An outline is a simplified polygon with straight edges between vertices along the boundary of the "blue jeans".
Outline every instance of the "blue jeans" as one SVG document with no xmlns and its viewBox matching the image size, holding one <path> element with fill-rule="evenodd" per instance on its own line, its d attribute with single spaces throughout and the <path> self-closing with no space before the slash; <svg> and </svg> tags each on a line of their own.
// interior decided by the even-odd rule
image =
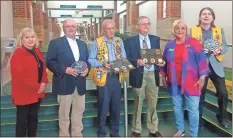
<svg viewBox="0 0 233 138">
<path fill-rule="evenodd" d="M 182 100 L 183 96 L 185 98 L 185 102 L 186 108 L 188 112 L 189 126 L 190 131 L 190 135 L 194 137 L 197 137 L 198 133 L 199 123 L 199 103 L 200 97 L 198 96 L 192 96 L 177 94 L 179 95 L 172 96 L 173 105 L 175 117 L 176 125 L 177 125 L 177 129 L 181 131 L 184 131 L 184 115 L 182 103 L 183 99 Z"/>
<path fill-rule="evenodd" d="M 98 97 L 97 102 L 98 100 L 97 109 L 97 137 L 104 137 L 106 134 L 105 125 L 106 127 L 106 120 L 108 112 L 110 112 L 110 134 L 113 136 L 118 136 L 119 134 L 119 127 L 120 117 L 121 97 L 121 84 L 119 81 L 118 76 L 110 75 L 108 74 L 106 82 L 106 85 L 102 87 L 97 87 L 98 89 Z"/>
</svg>

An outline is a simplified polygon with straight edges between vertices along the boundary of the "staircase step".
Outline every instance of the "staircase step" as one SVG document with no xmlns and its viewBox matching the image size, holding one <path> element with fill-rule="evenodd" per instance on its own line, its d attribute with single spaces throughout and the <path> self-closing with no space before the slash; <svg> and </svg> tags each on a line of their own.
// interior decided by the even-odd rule
<svg viewBox="0 0 233 138">
<path fill-rule="evenodd" d="M 1 109 L 11 108 L 15 106 L 12 103 L 11 95 L 7 95 L 5 96 L 1 96 Z M 97 102 L 97 90 L 88 90 L 86 93 L 86 102 Z M 44 104 L 51 101 L 55 101 L 57 100 L 57 96 L 56 96 L 51 93 L 46 93 L 45 99 L 44 97 L 41 102 L 43 104 Z M 159 97 L 157 98 L 170 98 L 169 93 L 165 90 L 167 89 L 160 88 L 159 93 L 158 92 Z M 128 92 L 127 99 L 130 100 L 134 100 L 134 96 L 132 90 L 132 88 L 128 88 L 127 91 Z M 123 89 L 122 92 L 122 99 L 123 101 L 124 94 Z"/>
<path fill-rule="evenodd" d="M 205 100 L 206 102 L 218 108 L 219 108 L 218 105 L 217 97 L 208 93 L 206 93 L 205 97 L 206 95 Z M 227 111 L 232 114 L 232 102 L 228 102 Z"/>
<path fill-rule="evenodd" d="M 51 114 L 43 115 L 39 116 L 38 131 L 41 130 L 49 128 L 54 129 L 54 128 L 58 128 L 58 113 L 55 113 Z M 88 110 L 86 111 L 85 111 L 83 119 L 83 124 L 85 127 L 89 126 L 93 126 L 97 123 L 96 120 L 97 114 L 96 110 Z M 158 116 L 159 120 L 168 119 L 173 119 L 174 117 L 171 105 L 164 105 L 158 109 Z M 15 117 L 10 117 L 12 118 L 7 118 L 3 121 L 2 119 L 1 126 L 1 132 L 6 133 L 11 133 L 15 131 Z M 128 121 L 131 122 L 132 122 L 133 114 L 133 108 L 129 108 L 131 109 L 128 109 Z M 146 122 L 146 109 L 145 106 L 142 110 L 142 122 Z M 124 123 L 125 118 L 123 109 L 122 111 L 121 109 L 120 123 Z M 109 113 L 107 119 L 108 121 L 109 119 Z"/>
<path fill-rule="evenodd" d="M 216 113 L 213 112 L 205 108 L 203 108 L 203 114 L 202 118 L 204 119 L 206 123 L 205 123 L 207 128 L 209 128 L 209 129 L 214 131 L 220 134 L 222 135 L 220 136 L 231 136 L 232 138 L 232 124 L 231 120 L 229 124 L 230 126 L 231 127 L 227 129 L 223 127 L 219 124 L 217 119 L 216 117 Z"/>
<path fill-rule="evenodd" d="M 217 97 L 208 93 L 206 93 L 205 103 L 204 107 L 205 107 L 213 112 L 217 113 L 219 112 L 219 108 L 217 100 Z M 227 109 L 228 118 L 232 121 L 232 102 L 228 102 Z"/>
<path fill-rule="evenodd" d="M 52 99 L 50 100 L 43 100 L 41 103 L 40 111 L 39 114 L 50 114 L 52 112 L 57 112 L 58 110 L 58 104 L 56 99 Z M 1 118 L 16 116 L 16 109 L 15 105 L 8 103 L 3 103 L 4 107 L 2 108 L 1 109 Z M 92 109 L 96 109 L 97 107 L 97 102 L 93 102 L 94 97 L 90 96 L 88 98 L 87 96 L 86 104 L 85 106 L 86 110 Z M 157 104 L 161 104 L 165 105 L 166 104 L 172 104 L 171 98 L 159 98 Z M 129 108 L 133 108 L 134 100 L 128 100 L 128 102 Z M 124 102 L 122 99 L 121 104 L 121 108 L 124 108 Z M 145 100 L 144 99 L 144 103 L 145 107 L 147 105 L 147 101 Z M 89 101 L 90 100 L 92 101 Z"/>
<path fill-rule="evenodd" d="M 159 130 L 161 134 L 165 137 L 171 137 L 176 131 L 176 125 L 174 119 L 167 119 L 165 120 L 159 120 Z M 37 136 L 40 137 L 58 137 L 59 133 L 58 128 L 47 128 L 49 129 L 38 130 L 37 132 Z M 87 126 L 89 127 L 84 127 L 83 132 L 82 132 L 84 137 L 96 137 L 96 126 Z M 218 135 L 216 133 L 212 132 L 206 128 L 205 128 L 197 135 L 200 137 L 218 137 Z M 146 123 L 142 123 L 142 137 L 148 137 L 148 130 L 146 126 Z M 0 134 L 3 137 L 14 137 L 15 135 L 15 133 L 14 132 L 8 133 L 5 132 Z M 121 123 L 119 128 L 120 128 L 119 132 L 120 136 L 124 137 L 124 128 L 125 128 L 123 123 Z M 190 136 L 189 133 L 189 128 L 188 121 L 185 121 L 185 126 L 186 136 Z M 131 129 L 131 124 L 132 123 L 128 124 L 128 136 L 130 136 L 132 132 Z M 107 135 L 105 136 L 109 136 L 109 126 L 106 126 Z"/>
<path fill-rule="evenodd" d="M 56 107 L 46 107 L 42 109 L 43 111 L 40 111 L 39 116 L 39 122 L 44 122 L 54 120 L 58 120 L 58 106 Z M 5 125 L 15 124 L 16 119 L 16 115 L 15 110 L 9 110 L 13 112 L 10 113 L 8 112 L 2 116 L 1 114 L 1 122 L 0 126 Z M 159 104 L 157 108 L 157 112 L 164 112 L 173 111 L 173 106 L 170 104 Z M 95 108 L 91 108 L 93 109 L 86 109 L 84 113 L 83 118 L 88 118 L 95 117 L 97 116 L 97 112 Z M 128 114 L 133 114 L 133 104 L 132 104 L 128 106 Z M 143 105 L 142 112 L 145 113 L 146 113 L 146 105 Z M 122 104 L 121 113 L 122 114 L 124 114 L 124 108 Z M 161 115 L 162 118 L 165 115 Z M 44 113 L 45 112 L 47 113 Z"/>
<path fill-rule="evenodd" d="M 57 129 L 59 128 L 58 119 L 59 118 L 48 121 L 39 121 L 38 126 L 38 131 L 42 131 L 48 129 Z M 10 124 L 12 125 L 2 125 L 1 128 L 1 132 L 8 133 L 14 133 L 15 131 L 15 124 Z M 93 126 L 97 123 L 97 119 L 95 118 L 83 118 L 83 123 L 84 127 Z M 120 123 L 124 123 L 124 115 L 123 113 L 120 117 Z M 109 117 L 108 115 L 107 119 L 107 123 L 108 123 L 110 118 Z M 57 115 L 56 116 L 57 118 Z"/>
<path fill-rule="evenodd" d="M 212 90 L 207 89 L 206 92 L 206 93 L 216 97 L 216 92 L 210 91 Z M 232 103 L 232 99 L 229 99 L 228 97 L 228 102 Z"/>
</svg>

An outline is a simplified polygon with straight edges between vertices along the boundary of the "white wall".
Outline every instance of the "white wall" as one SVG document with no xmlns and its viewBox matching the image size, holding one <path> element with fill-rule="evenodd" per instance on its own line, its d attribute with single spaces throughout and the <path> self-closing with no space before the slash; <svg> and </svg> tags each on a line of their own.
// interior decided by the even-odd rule
<svg viewBox="0 0 233 138">
<path fill-rule="evenodd" d="M 73 18 L 71 19 L 75 20 L 76 23 L 83 23 L 83 21 L 87 21 L 87 23 L 90 23 L 90 18 Z M 66 20 L 64 19 L 69 19 L 67 18 L 58 18 L 59 23 L 60 22 Z M 98 19 L 96 19 L 97 24 L 98 23 Z M 91 20 L 94 21 L 94 19 Z"/>
<path fill-rule="evenodd" d="M 183 18 L 187 23 L 189 27 L 191 27 L 197 24 L 198 22 L 199 11 L 204 7 L 210 7 L 214 10 L 216 17 L 215 24 L 223 28 L 225 33 L 227 43 L 230 44 L 232 44 L 232 1 L 182 1 L 181 4 L 181 18 Z"/>
<path fill-rule="evenodd" d="M 64 11 L 60 10 L 52 10 L 51 13 L 51 17 L 60 17 L 60 15 L 72 15 L 72 17 L 82 17 L 84 15 L 93 15 L 93 17 L 100 18 L 102 17 L 102 12 L 100 11 L 86 11 L 88 10 L 84 11 L 86 10 L 82 11 L 78 11 L 77 9 L 77 13 L 75 10 L 62 10 Z"/>
<path fill-rule="evenodd" d="M 136 0 L 136 4 L 140 3 L 146 0 Z"/>
<path fill-rule="evenodd" d="M 121 5 L 121 3 L 124 1 L 117 1 L 117 13 L 119 13 L 125 10 L 126 10 L 126 3 L 125 3 Z"/>
<path fill-rule="evenodd" d="M 60 8 L 60 5 L 76 5 L 76 8 L 87 8 L 87 5 L 102 5 L 103 7 L 103 9 L 112 8 L 112 9 L 114 8 L 113 1 L 99 1 L 95 0 L 97 1 L 48 1 L 48 6 L 46 7 L 51 8 Z"/>
<path fill-rule="evenodd" d="M 119 17 L 120 18 L 119 23 L 120 24 L 122 25 L 122 28 L 120 28 L 120 33 L 125 33 L 123 32 L 124 24 L 123 18 L 125 14 L 126 16 L 126 12 L 124 12 L 120 14 Z"/>
<path fill-rule="evenodd" d="M 151 31 L 150 33 L 154 35 L 156 35 L 156 31 L 157 19 L 157 1 L 149 1 L 144 3 L 140 5 L 139 6 L 139 16 L 145 16 L 149 17 L 149 18 L 151 22 Z"/>
<path fill-rule="evenodd" d="M 13 15 L 12 10 L 13 12 L 12 7 L 12 1 L 1 1 L 1 37 L 13 37 Z"/>
</svg>

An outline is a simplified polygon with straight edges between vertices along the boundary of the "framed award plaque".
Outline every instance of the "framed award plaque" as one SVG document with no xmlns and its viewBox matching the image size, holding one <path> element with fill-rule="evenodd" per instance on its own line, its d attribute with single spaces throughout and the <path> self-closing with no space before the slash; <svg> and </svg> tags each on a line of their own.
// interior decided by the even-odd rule
<svg viewBox="0 0 233 138">
<path fill-rule="evenodd" d="M 121 60 L 117 60 L 110 62 L 111 66 L 111 68 L 112 68 L 114 72 L 119 73 L 119 72 L 128 71 L 136 68 L 126 59 L 119 59 Z"/>
<path fill-rule="evenodd" d="M 161 64 L 163 63 L 163 59 L 162 54 L 160 49 L 141 49 L 140 53 L 141 55 L 141 57 L 145 64 L 150 64 L 148 65 L 157 64 Z"/>
</svg>

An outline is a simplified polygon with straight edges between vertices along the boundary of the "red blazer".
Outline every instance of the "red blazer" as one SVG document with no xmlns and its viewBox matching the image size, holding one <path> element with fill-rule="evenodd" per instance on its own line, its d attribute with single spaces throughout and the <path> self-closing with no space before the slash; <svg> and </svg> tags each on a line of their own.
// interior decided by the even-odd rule
<svg viewBox="0 0 233 138">
<path fill-rule="evenodd" d="M 42 98 L 46 95 L 43 93 L 38 94 L 38 91 L 40 87 L 40 83 L 38 83 L 38 70 L 37 63 L 33 55 L 26 50 L 25 48 L 21 47 L 20 47 L 16 49 L 11 58 L 10 64 L 11 68 L 12 82 L 12 103 L 16 105 L 25 105 L 34 103 L 38 102 L 38 98 Z M 43 71 L 42 82 L 48 83 L 46 71 L 46 66 L 44 60 L 43 55 L 40 50 L 37 47 L 35 50 L 38 56 L 43 63 Z"/>
</svg>

